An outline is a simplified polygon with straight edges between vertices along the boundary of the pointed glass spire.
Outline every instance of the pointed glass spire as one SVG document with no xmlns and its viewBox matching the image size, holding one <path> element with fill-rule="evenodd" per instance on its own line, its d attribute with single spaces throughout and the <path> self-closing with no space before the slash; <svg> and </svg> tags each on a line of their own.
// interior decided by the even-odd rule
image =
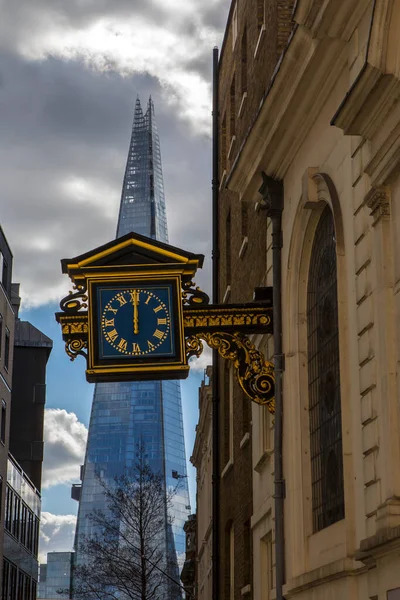
<svg viewBox="0 0 400 600">
<path fill-rule="evenodd" d="M 163 242 L 168 242 L 168 238 L 161 156 L 159 137 L 154 114 L 154 104 L 150 96 L 145 114 L 143 114 L 139 98 L 136 99 L 133 127 L 123 185 L 117 231 L 117 237 L 133 231 Z"/>
<path fill-rule="evenodd" d="M 164 600 L 182 600 L 180 589 L 172 580 L 178 581 L 185 555 L 185 537 L 183 526 L 190 512 L 183 428 L 180 381 L 167 381 L 100 383 L 95 387 L 89 430 L 75 540 L 77 565 L 85 561 L 79 551 L 84 537 L 96 533 L 88 517 L 94 509 L 105 508 L 102 489 L 95 476 L 98 472 L 108 484 L 112 485 L 115 477 L 129 469 L 135 459 L 135 449 L 138 442 L 144 442 L 151 467 L 164 475 L 166 489 L 175 489 L 177 480 L 180 484 L 168 511 L 172 523 L 166 521 L 163 542 L 165 549 L 164 564 L 159 566 L 168 572 L 170 578 L 165 578 Z M 117 238 L 132 231 L 168 243 L 168 237 L 160 147 L 153 102 L 150 96 L 144 115 L 139 98 L 136 99 L 132 132 L 122 190 L 117 231 Z"/>
</svg>

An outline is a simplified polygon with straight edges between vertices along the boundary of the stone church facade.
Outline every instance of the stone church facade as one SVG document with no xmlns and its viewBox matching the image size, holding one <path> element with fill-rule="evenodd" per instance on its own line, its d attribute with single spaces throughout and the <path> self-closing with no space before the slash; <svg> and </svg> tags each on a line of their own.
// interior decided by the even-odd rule
<svg viewBox="0 0 400 600">
<path fill-rule="evenodd" d="M 400 599 L 400 381 L 400 0 L 234 0 L 231 6 L 219 64 L 219 151 L 220 301 L 251 302 L 254 286 L 273 286 L 271 223 L 259 192 L 263 174 L 283 188 L 282 236 L 283 414 L 284 536 L 285 598 L 315 599 L 394 600 Z M 226 365 L 221 361 L 220 418 L 220 600 L 275 598 L 274 419 L 262 406 L 247 405 Z M 255 336 L 254 341 L 272 359 L 274 351 L 272 336 Z"/>
</svg>

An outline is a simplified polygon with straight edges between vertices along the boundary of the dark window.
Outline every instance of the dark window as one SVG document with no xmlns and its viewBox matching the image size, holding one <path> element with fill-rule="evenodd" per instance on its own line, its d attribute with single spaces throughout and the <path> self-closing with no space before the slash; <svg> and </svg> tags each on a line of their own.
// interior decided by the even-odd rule
<svg viewBox="0 0 400 600">
<path fill-rule="evenodd" d="M 32 512 L 28 510 L 28 515 L 27 540 L 26 547 L 32 552 L 34 548 L 34 516 Z"/>
<path fill-rule="evenodd" d="M 308 364 L 309 410 L 312 492 L 313 529 L 316 532 L 344 518 L 344 498 L 340 386 L 337 281 L 336 249 L 334 223 L 331 210 L 327 206 L 323 211 L 316 230 L 312 249 L 308 285 L 307 312 L 308 334 Z"/>
<path fill-rule="evenodd" d="M 230 431 L 230 373 L 229 368 L 225 364 L 223 379 L 224 396 L 223 403 L 223 411 L 224 421 L 223 425 L 224 429 L 224 461 L 226 465 L 230 457 L 230 448 L 231 446 Z"/>
<path fill-rule="evenodd" d="M 6 489 L 5 504 L 5 526 L 6 530 L 11 531 L 12 516 L 13 500 L 13 496 L 12 489 L 7 485 Z"/>
<path fill-rule="evenodd" d="M 257 22 L 258 30 L 260 31 L 262 27 L 265 22 L 265 0 L 257 0 Z"/>
<path fill-rule="evenodd" d="M 221 133 L 221 163 L 222 173 L 225 169 L 226 171 L 227 161 L 227 133 L 226 116 L 225 114 L 222 120 Z"/>
<path fill-rule="evenodd" d="M 242 201 L 241 206 L 241 228 L 242 238 L 247 237 L 248 235 L 248 203 L 244 201 Z"/>
<path fill-rule="evenodd" d="M 32 551 L 35 556 L 39 555 L 38 554 L 39 533 L 39 527 L 40 523 L 38 518 L 35 515 L 33 518 L 33 546 Z"/>
<path fill-rule="evenodd" d="M 27 544 L 27 520 L 28 510 L 27 506 L 23 503 L 22 502 L 21 511 L 21 522 L 20 539 L 21 543 L 26 546 Z"/>
<path fill-rule="evenodd" d="M 5 333 L 5 342 L 4 361 L 4 366 L 7 371 L 8 369 L 9 365 L 9 361 L 10 341 L 10 333 L 8 329 L 9 328 L 6 328 Z"/>
<path fill-rule="evenodd" d="M 229 212 L 226 222 L 226 231 L 225 233 L 226 237 L 225 241 L 226 249 L 225 247 L 226 254 L 225 259 L 226 257 L 226 285 L 229 285 L 231 281 L 231 216 Z"/>
<path fill-rule="evenodd" d="M 28 594 L 27 585 L 28 581 L 27 580 L 27 576 L 21 571 L 19 571 L 18 576 L 18 597 L 17 595 L 18 600 L 25 600 L 29 597 Z"/>
<path fill-rule="evenodd" d="M 36 600 L 37 596 L 37 584 L 33 579 L 31 582 L 31 600 Z"/>
<path fill-rule="evenodd" d="M 1 412 L 0 435 L 0 440 L 3 444 L 5 443 L 6 435 L 6 415 L 7 417 L 6 410 L 6 402 L 2 399 Z"/>
<path fill-rule="evenodd" d="M 244 524 L 243 535 L 244 557 L 242 573 L 243 576 L 242 587 L 244 587 L 250 583 L 251 579 L 251 558 L 252 554 L 251 539 L 251 528 L 250 521 L 246 521 Z"/>
<path fill-rule="evenodd" d="M 31 587 L 31 600 L 36 600 L 37 596 L 37 585 L 35 580 L 34 582 L 32 578 Z"/>
<path fill-rule="evenodd" d="M 235 130 L 236 124 L 236 93 L 235 76 L 233 76 L 233 78 L 230 90 L 230 134 L 231 138 L 235 135 L 236 129 Z"/>
<path fill-rule="evenodd" d="M 20 498 L 15 494 L 14 493 L 13 504 L 13 517 L 11 529 L 11 533 L 17 538 L 19 538 L 20 530 Z"/>
<path fill-rule="evenodd" d="M 10 565 L 7 561 L 3 561 L 3 569 L 2 590 L 2 600 L 8 600 L 9 596 L 8 591 L 8 587 L 9 573 Z"/>
<path fill-rule="evenodd" d="M 1 314 L 0 315 L 0 356 L 1 358 L 2 350 L 2 344 L 3 326 L 3 318 Z"/>
<path fill-rule="evenodd" d="M 242 38 L 241 49 L 241 90 L 243 95 L 247 90 L 247 58 L 247 28 L 245 28 Z"/>
</svg>

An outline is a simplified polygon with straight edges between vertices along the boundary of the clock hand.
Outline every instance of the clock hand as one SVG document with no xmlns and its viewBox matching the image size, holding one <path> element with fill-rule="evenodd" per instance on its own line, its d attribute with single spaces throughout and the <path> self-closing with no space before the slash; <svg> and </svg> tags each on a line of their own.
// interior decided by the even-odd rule
<svg viewBox="0 0 400 600">
<path fill-rule="evenodd" d="M 138 312 L 139 296 L 139 292 L 136 290 L 134 290 L 132 295 L 134 310 L 133 322 L 134 326 L 134 334 L 138 334 L 139 332 L 139 321 Z"/>
</svg>

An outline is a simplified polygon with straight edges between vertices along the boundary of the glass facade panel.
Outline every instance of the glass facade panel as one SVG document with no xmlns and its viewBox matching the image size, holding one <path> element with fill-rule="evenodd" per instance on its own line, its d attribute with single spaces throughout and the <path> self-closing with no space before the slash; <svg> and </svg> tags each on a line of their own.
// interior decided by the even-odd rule
<svg viewBox="0 0 400 600">
<path fill-rule="evenodd" d="M 104 508 L 103 494 L 96 477 L 96 472 L 110 484 L 134 463 L 137 443 L 144 442 L 149 462 L 153 470 L 164 474 L 166 490 L 177 489 L 170 510 L 171 524 L 166 523 L 163 537 L 165 545 L 165 555 L 170 565 L 169 575 L 178 581 L 185 554 L 185 537 L 183 526 L 190 512 L 182 415 L 180 385 L 178 381 L 141 382 L 102 383 L 95 386 L 83 477 L 75 543 L 77 563 L 81 562 L 79 551 L 81 536 L 91 536 L 94 532 L 88 516 L 95 508 Z M 159 138 L 154 115 L 154 105 L 150 98 L 145 114 L 137 98 L 131 139 L 123 186 L 117 230 L 117 238 L 132 231 L 168 243 L 168 236 Z M 180 588 L 166 579 L 168 590 L 164 596 L 168 600 L 181 599 Z"/>
<path fill-rule="evenodd" d="M 70 599 L 71 560 L 72 556 L 72 552 L 52 552 L 47 554 L 47 565 L 40 565 L 40 579 L 38 589 L 38 598 L 53 599 Z"/>
</svg>

